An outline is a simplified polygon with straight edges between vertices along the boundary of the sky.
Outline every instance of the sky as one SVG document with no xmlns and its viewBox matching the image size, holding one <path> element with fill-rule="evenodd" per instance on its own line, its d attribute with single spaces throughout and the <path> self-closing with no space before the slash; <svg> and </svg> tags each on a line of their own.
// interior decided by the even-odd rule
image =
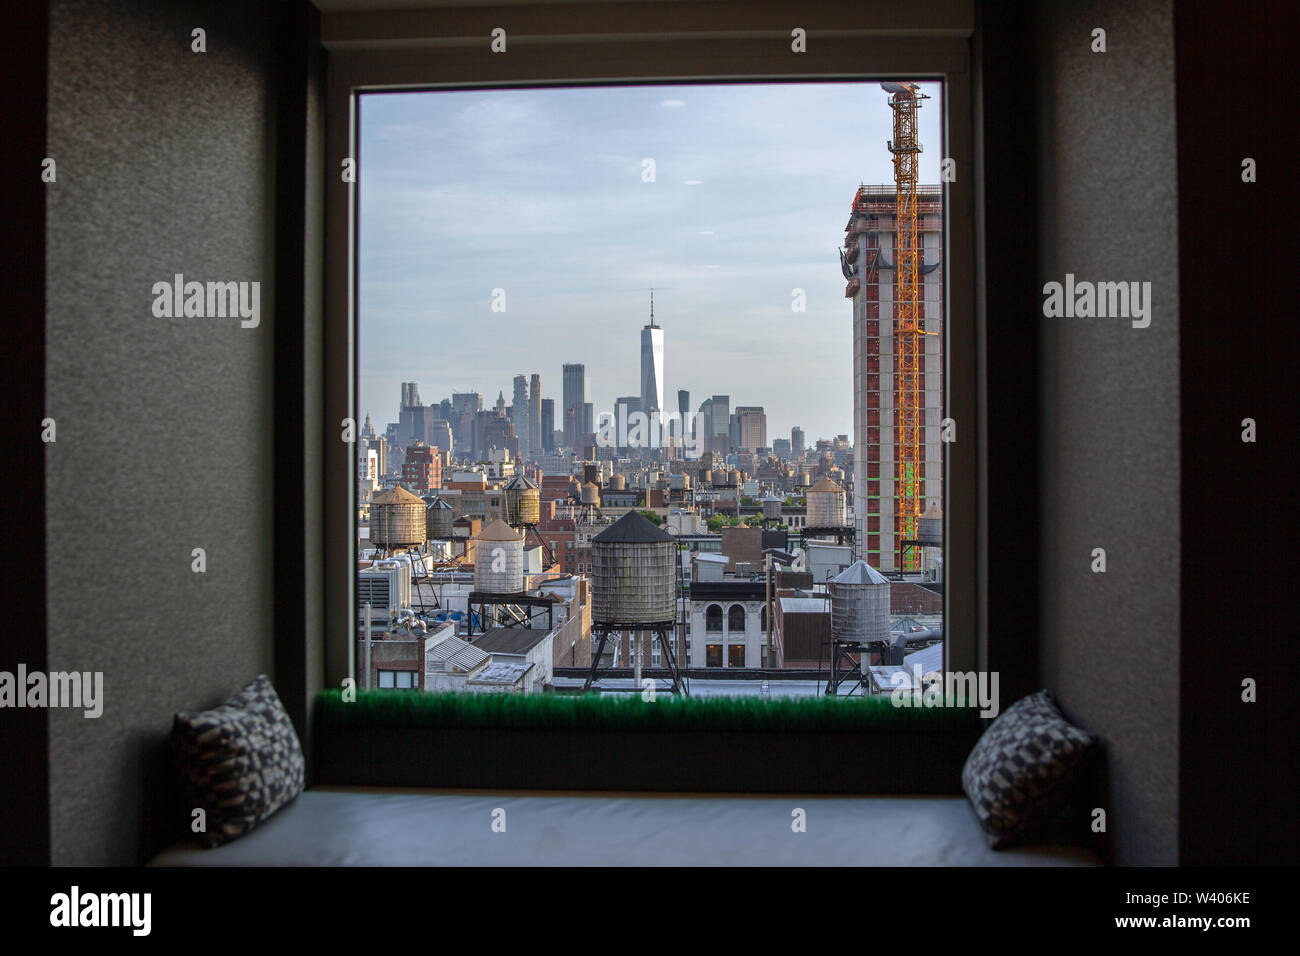
<svg viewBox="0 0 1300 956">
<path fill-rule="evenodd" d="M 767 414 L 769 444 L 799 424 L 812 442 L 852 431 L 851 307 L 837 256 L 858 184 L 892 184 L 892 114 L 878 82 L 686 85 L 365 94 L 361 96 L 358 169 L 358 321 L 359 411 L 380 430 L 397 419 L 401 381 L 415 381 L 426 405 L 464 390 L 481 392 L 488 407 L 501 391 L 510 405 L 514 375 L 540 373 L 543 398 L 555 398 L 559 419 L 563 363 L 585 363 L 596 414 L 612 409 L 616 397 L 640 393 L 640 330 L 647 323 L 652 286 L 656 321 L 664 330 L 665 407 L 676 410 L 678 388 L 690 391 L 692 412 L 711 394 L 728 394 L 732 405 L 762 405 Z M 941 84 L 926 82 L 919 124 L 922 185 L 940 181 Z M 794 289 L 803 289 L 807 309 L 794 312 Z M 492 310 L 496 289 L 504 290 L 505 312 Z M 654 182 L 645 181 L 646 159 L 653 160 Z"/>
</svg>

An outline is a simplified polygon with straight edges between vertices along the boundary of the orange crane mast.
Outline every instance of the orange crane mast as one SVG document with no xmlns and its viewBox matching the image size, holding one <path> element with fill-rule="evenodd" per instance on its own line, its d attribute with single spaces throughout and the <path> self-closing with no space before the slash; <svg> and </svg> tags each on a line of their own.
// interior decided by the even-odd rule
<svg viewBox="0 0 1300 956">
<path fill-rule="evenodd" d="M 922 426 L 924 413 L 922 377 L 923 329 L 920 318 L 917 195 L 919 155 L 922 150 L 917 137 L 917 112 L 926 97 L 916 84 L 887 82 L 880 85 L 890 95 L 889 104 L 893 112 L 893 139 L 886 144 L 893 157 L 896 190 L 895 317 L 895 474 L 896 530 L 901 570 L 915 570 L 920 566 L 915 549 L 904 562 L 902 540 L 916 540 L 921 508 L 921 461 L 923 445 Z"/>
</svg>

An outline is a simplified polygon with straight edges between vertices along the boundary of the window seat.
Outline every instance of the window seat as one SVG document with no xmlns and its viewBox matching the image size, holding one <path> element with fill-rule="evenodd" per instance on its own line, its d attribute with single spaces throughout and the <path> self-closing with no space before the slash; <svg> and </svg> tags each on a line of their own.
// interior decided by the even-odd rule
<svg viewBox="0 0 1300 956">
<path fill-rule="evenodd" d="M 481 791 L 329 786 L 310 789 L 244 837 L 214 850 L 186 841 L 167 848 L 152 860 L 150 866 L 521 866 L 705 865 L 1098 866 L 1102 861 L 1087 849 L 1050 844 L 999 851 L 990 850 L 964 796 L 798 796 L 530 791 Z M 793 808 L 806 811 L 806 833 L 791 832 Z M 505 810 L 505 832 L 492 832 L 493 810 Z"/>
</svg>

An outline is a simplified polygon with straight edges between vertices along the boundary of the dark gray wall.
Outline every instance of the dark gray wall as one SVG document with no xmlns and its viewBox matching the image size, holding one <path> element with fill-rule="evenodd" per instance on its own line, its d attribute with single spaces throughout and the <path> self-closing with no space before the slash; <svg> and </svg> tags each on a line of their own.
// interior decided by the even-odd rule
<svg viewBox="0 0 1300 956">
<path fill-rule="evenodd" d="M 48 187 L 47 407 L 57 422 L 57 443 L 47 450 L 49 669 L 104 672 L 106 704 L 98 721 L 65 710 L 51 713 L 50 737 L 52 858 L 55 863 L 135 863 L 159 830 L 169 780 L 159 751 L 176 710 L 210 707 L 272 664 L 272 230 L 271 21 L 257 0 L 186 4 L 55 0 L 51 10 L 49 153 L 58 163 L 58 184 Z M 244 330 L 237 319 L 154 319 L 150 287 L 176 273 L 197 280 L 261 281 L 261 326 Z M 191 53 L 191 29 L 207 29 L 207 53 Z M 191 572 L 191 549 L 206 548 L 207 573 Z"/>
<path fill-rule="evenodd" d="M 1177 199 L 1172 8 L 1170 2 L 1038 4 L 1036 8 L 1036 95 L 1040 128 L 1037 157 L 1039 287 L 1070 272 L 1083 281 L 1151 281 L 1154 306 L 1150 328 L 1135 329 L 1124 319 L 1039 318 L 1039 378 L 1041 675 L 1070 718 L 1106 738 L 1108 774 L 1106 807 L 1114 860 L 1123 864 L 1174 864 L 1178 861 L 1179 621 L 1179 417 Z M 1092 549 L 1105 548 L 1108 569 L 1103 575 L 1090 571 Z M 1106 29 L 1108 53 L 1091 53 L 1091 31 Z"/>
<path fill-rule="evenodd" d="M 311 717 L 311 702 L 325 686 L 325 580 L 324 576 L 325 442 L 339 440 L 339 434 L 324 417 L 325 376 L 324 287 L 324 208 L 326 165 L 325 124 L 325 53 L 319 46 L 319 22 L 313 18 L 306 93 L 305 243 L 304 294 L 304 377 L 305 399 L 304 486 L 306 595 L 307 619 L 305 623 L 306 652 L 305 713 L 309 725 Z M 310 762 L 310 741 L 304 741 Z"/>
</svg>

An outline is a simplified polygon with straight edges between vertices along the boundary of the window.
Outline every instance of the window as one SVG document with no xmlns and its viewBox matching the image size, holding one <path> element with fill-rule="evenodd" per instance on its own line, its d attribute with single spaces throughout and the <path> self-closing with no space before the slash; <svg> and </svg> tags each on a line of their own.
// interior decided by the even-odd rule
<svg viewBox="0 0 1300 956">
<path fill-rule="evenodd" d="M 379 681 L 378 685 L 380 689 L 416 689 L 418 685 L 418 672 L 409 671 L 379 670 L 378 675 Z"/>
<path fill-rule="evenodd" d="M 706 644 L 706 667 L 722 667 L 722 645 L 718 644 Z"/>
<path fill-rule="evenodd" d="M 730 633 L 744 633 L 746 629 L 746 616 L 744 606 L 736 604 L 731 606 L 728 611 L 728 615 L 727 628 Z"/>
<path fill-rule="evenodd" d="M 328 369 L 359 369 L 373 366 L 375 334 L 367 325 L 374 275 L 365 273 L 364 260 L 357 249 L 348 247 L 346 234 L 341 243 L 332 232 L 351 220 L 356 223 L 356 241 L 362 244 L 377 233 L 369 217 L 390 201 L 364 181 L 368 170 L 379 173 L 383 167 L 377 141 L 365 139 L 366 116 L 375 114 L 371 104 L 390 95 L 366 93 L 367 88 L 399 89 L 437 88 L 420 96 L 449 97 L 477 95 L 491 89 L 510 89 L 510 84 L 545 82 L 547 67 L 531 66 L 516 74 L 503 56 L 490 67 L 461 47 L 443 42 L 436 57 L 428 56 L 416 39 L 409 51 L 382 49 L 378 31 L 371 42 L 365 36 L 366 16 L 351 21 L 347 39 L 331 49 L 331 68 L 335 78 L 330 91 L 327 156 L 359 156 L 360 182 L 330 192 L 328 249 L 326 363 Z M 850 76 L 877 100 L 864 99 L 872 111 L 880 109 L 879 78 L 911 75 L 922 78 L 933 95 L 921 117 L 922 163 L 953 156 L 959 170 L 973 168 L 970 134 L 970 75 L 966 40 L 961 27 L 916 34 L 916 43 L 899 44 L 894 37 L 883 35 L 867 14 L 849 12 L 842 28 L 827 30 L 819 41 L 826 53 L 797 65 L 801 78 L 812 78 L 821 73 L 841 81 Z M 940 598 L 950 666 L 974 667 L 975 578 L 974 557 L 975 450 L 970 442 L 941 446 L 942 462 L 927 461 L 921 476 L 925 497 L 943 501 L 946 538 L 941 562 L 927 567 L 922 547 L 901 544 L 902 536 L 883 528 L 871 535 L 880 542 L 868 558 L 881 565 L 888 563 L 918 565 L 913 573 L 939 572 L 947 579 L 923 582 Z M 783 72 L 796 68 L 736 54 L 752 41 L 741 38 L 739 26 L 734 37 L 705 45 L 656 40 L 620 45 L 617 68 L 604 56 L 585 58 L 579 54 L 584 40 L 565 40 L 575 46 L 557 61 L 566 63 L 564 79 L 581 83 L 584 79 L 608 81 L 612 73 L 626 69 L 628 77 L 674 84 L 669 88 L 644 87 L 655 96 L 649 101 L 656 107 L 689 118 L 697 97 L 727 88 L 706 83 L 687 87 L 674 77 L 713 78 L 720 81 L 778 82 Z M 918 253 L 922 268 L 940 263 L 942 277 L 931 300 L 944 320 L 939 330 L 944 349 L 942 362 L 932 362 L 925 356 L 926 393 L 938 389 L 944 396 L 943 404 L 933 409 L 960 422 L 976 423 L 962 434 L 980 434 L 975 405 L 973 294 L 973 237 L 964 218 L 944 217 L 944 231 Z M 355 586 L 355 536 L 352 532 L 356 479 L 354 461 L 348 460 L 351 485 L 344 502 L 331 498 L 327 539 L 343 560 L 331 555 L 327 569 L 330 596 L 328 666 L 331 683 L 350 669 L 355 642 L 344 639 L 357 617 L 350 604 Z M 463 247 L 466 259 L 478 264 L 503 257 L 484 225 L 494 219 L 509 220 L 509 229 L 522 233 L 538 224 L 528 221 L 528 211 L 513 207 L 507 216 L 482 215 L 463 207 L 458 211 L 467 227 Z M 702 174 L 683 178 L 669 177 L 660 163 L 654 184 L 682 191 L 691 210 L 703 210 L 699 197 L 707 195 L 709 183 Z M 971 176 L 961 176 L 943 188 L 940 198 L 943 209 L 972 207 Z M 698 241 L 712 243 L 720 252 L 710 260 L 696 262 L 705 269 L 716 265 L 720 278 L 736 264 L 724 255 L 726 237 L 706 227 L 695 230 Z M 511 407 L 515 396 L 512 377 L 480 384 L 484 410 L 495 405 L 498 392 L 503 406 Z M 356 393 L 345 406 L 358 422 L 364 420 L 369 384 L 362 378 L 355 382 Z M 736 394 L 731 397 L 731 408 L 777 402 L 776 398 Z M 838 429 L 823 426 L 832 442 L 839 432 L 853 432 L 851 393 L 841 403 L 851 415 Z M 543 374 L 543 396 L 560 397 L 559 371 Z M 720 606 L 712 605 L 706 613 L 706 630 L 715 633 L 723 631 Z M 836 303 L 836 322 L 849 325 L 842 284 L 839 292 L 825 299 Z M 889 186 L 889 177 L 868 172 L 851 176 L 860 183 Z M 587 86 L 547 92 L 580 94 L 591 98 L 608 87 Z M 728 610 L 727 629 L 744 633 L 743 606 L 737 621 L 734 607 Z M 583 201 L 597 197 L 592 176 L 577 177 L 587 191 L 579 195 Z M 352 395 L 353 383 L 330 379 L 331 390 L 338 395 Z M 509 304 L 504 313 L 483 313 L 489 322 L 518 308 L 508 286 L 504 288 Z M 680 348 L 680 330 L 673 330 L 663 322 L 669 349 Z M 881 149 L 880 136 L 870 135 L 870 144 L 853 154 L 860 157 Z M 843 229 L 843 208 L 827 230 L 830 236 Z M 864 471 L 892 480 L 877 463 L 867 462 Z M 472 143 L 472 131 L 447 131 L 449 137 Z M 383 432 L 382 422 L 399 416 L 390 410 L 376 418 L 376 432 Z M 841 444 L 824 446 L 838 462 L 844 458 Z M 412 269 L 395 264 L 393 276 L 415 275 Z M 519 359 L 518 374 L 532 371 L 528 359 Z M 816 436 L 809 432 L 807 440 L 810 457 L 816 449 Z M 877 326 L 888 328 L 894 316 L 880 315 Z M 854 507 L 857 519 L 865 524 L 865 508 Z M 923 124 L 940 115 L 944 119 L 928 130 Z M 928 186 L 934 179 L 923 168 L 921 183 Z M 927 219 L 933 220 L 933 210 L 924 210 L 922 220 L 922 233 Z M 609 52 L 603 41 L 592 41 L 594 50 Z M 562 226 L 558 217 L 539 219 L 543 229 L 548 221 Z M 548 199 L 539 193 L 529 201 L 545 205 Z M 424 397 L 431 404 L 444 397 L 438 392 Z M 524 112 L 517 125 L 527 127 L 529 114 Z M 660 310 L 670 308 L 658 295 L 655 301 Z M 383 399 L 386 408 L 397 403 L 395 396 Z M 726 421 L 717 433 L 725 445 Z M 641 166 L 631 171 L 640 185 Z M 592 127 L 598 126 L 595 111 L 588 120 Z M 348 263 L 364 263 L 355 274 Z M 563 433 L 562 422 L 554 421 L 556 433 Z M 590 574 L 591 563 L 582 563 L 580 569 Z M 473 300 L 479 309 L 489 296 Z M 700 550 L 715 550 L 717 546 L 707 542 Z M 356 283 L 355 299 L 348 293 L 352 282 Z M 636 369 L 623 379 L 637 380 Z M 713 76 L 720 69 L 727 70 L 727 76 Z M 768 435 L 774 432 L 774 423 L 768 421 Z M 562 415 L 558 404 L 554 409 L 557 420 Z M 933 329 L 927 314 L 926 331 Z M 961 17 L 950 10 L 943 16 Z M 499 463 L 494 463 L 491 471 L 500 471 Z M 554 247 L 554 236 L 544 240 Z M 494 282 L 487 291 L 503 286 Z M 868 277 L 858 276 L 860 286 Z M 832 272 L 840 269 L 832 260 Z M 840 206 L 850 205 L 846 196 Z M 660 295 L 671 298 L 669 289 Z M 425 40 L 436 39 L 432 31 Z M 734 659 L 729 647 L 728 662 Z M 781 86 L 780 96 L 789 89 Z M 670 380 L 670 389 L 679 383 Z M 441 207 L 450 211 L 452 203 Z M 614 111 L 621 118 L 631 117 Z"/>
</svg>

